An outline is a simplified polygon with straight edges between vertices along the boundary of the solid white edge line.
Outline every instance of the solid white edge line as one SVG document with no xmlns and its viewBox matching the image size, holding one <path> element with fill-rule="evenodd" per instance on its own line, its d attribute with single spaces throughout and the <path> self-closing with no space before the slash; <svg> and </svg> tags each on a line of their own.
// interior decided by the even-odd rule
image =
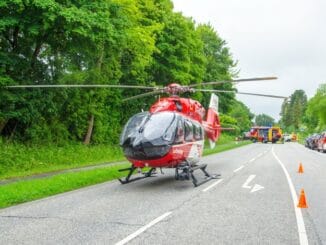
<svg viewBox="0 0 326 245">
<path fill-rule="evenodd" d="M 221 179 L 217 180 L 217 181 L 206 188 L 201 191 L 206 192 L 215 186 L 223 181 L 223 179 Z"/>
<path fill-rule="evenodd" d="M 171 212 L 166 212 L 166 213 L 160 216 L 152 221 L 146 225 L 142 227 L 122 240 L 116 243 L 115 245 L 123 245 L 127 243 L 145 231 L 152 226 L 153 226 L 157 223 L 161 221 L 173 213 Z"/>
<path fill-rule="evenodd" d="M 282 168 L 285 175 L 287 179 L 288 183 L 291 193 L 296 217 L 297 225 L 299 236 L 300 245 L 308 245 L 308 240 L 304 222 L 302 214 L 301 209 L 297 207 L 298 199 L 293 183 L 289 174 L 285 166 L 277 156 L 274 151 L 274 147 L 272 147 L 272 152 L 275 158 Z"/>
<path fill-rule="evenodd" d="M 244 165 L 241 165 L 241 166 L 233 171 L 235 173 L 239 171 L 244 168 Z"/>
</svg>

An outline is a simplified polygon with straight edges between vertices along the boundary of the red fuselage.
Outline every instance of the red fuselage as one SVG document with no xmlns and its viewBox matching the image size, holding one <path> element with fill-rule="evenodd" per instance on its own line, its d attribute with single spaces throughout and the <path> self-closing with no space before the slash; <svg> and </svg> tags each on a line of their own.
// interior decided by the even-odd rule
<svg viewBox="0 0 326 245">
<path fill-rule="evenodd" d="M 180 98 L 176 96 L 170 96 L 172 97 L 162 98 L 152 105 L 148 113 L 138 113 L 128 121 L 121 136 L 120 143 L 128 160 L 136 167 L 144 168 L 145 166 L 157 168 L 163 167 L 172 168 L 186 161 L 194 164 L 198 162 L 203 152 L 205 134 L 211 140 L 215 142 L 220 134 L 220 125 L 217 110 L 213 108 L 208 109 L 206 121 L 204 122 L 205 110 L 199 102 L 188 98 Z"/>
</svg>

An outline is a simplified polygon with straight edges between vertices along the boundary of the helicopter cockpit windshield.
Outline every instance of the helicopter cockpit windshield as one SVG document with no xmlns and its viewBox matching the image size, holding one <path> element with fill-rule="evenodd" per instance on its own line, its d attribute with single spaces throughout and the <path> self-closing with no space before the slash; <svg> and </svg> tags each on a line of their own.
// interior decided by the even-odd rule
<svg viewBox="0 0 326 245">
<path fill-rule="evenodd" d="M 173 142 L 175 135 L 177 121 L 177 117 L 175 113 L 169 112 L 165 112 L 150 114 L 147 112 L 137 114 L 130 119 L 126 125 L 121 136 L 120 140 L 120 144 L 123 145 L 127 143 L 134 145 L 134 146 L 140 143 L 145 143 L 149 142 L 153 145 L 160 145 L 165 144 L 168 142 Z"/>
<path fill-rule="evenodd" d="M 175 130 L 174 124 L 175 125 L 176 124 L 175 115 L 174 113 L 166 112 L 161 112 L 163 113 L 159 113 L 151 115 L 148 119 L 143 127 L 143 136 L 146 140 L 151 141 L 155 140 L 162 137 L 164 141 L 165 140 L 168 141 L 172 141 L 174 136 Z"/>
</svg>

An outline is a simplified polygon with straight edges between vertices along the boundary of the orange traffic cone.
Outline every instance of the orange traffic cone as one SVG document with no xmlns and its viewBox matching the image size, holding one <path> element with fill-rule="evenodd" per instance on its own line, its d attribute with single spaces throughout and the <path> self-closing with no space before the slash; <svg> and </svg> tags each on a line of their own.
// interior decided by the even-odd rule
<svg viewBox="0 0 326 245">
<path fill-rule="evenodd" d="M 304 173 L 302 164 L 301 162 L 299 166 L 298 173 L 302 174 L 300 173 Z"/>
<path fill-rule="evenodd" d="M 308 205 L 307 204 L 304 190 L 302 188 L 301 193 L 299 198 L 299 202 L 297 206 L 299 208 L 308 208 Z"/>
</svg>

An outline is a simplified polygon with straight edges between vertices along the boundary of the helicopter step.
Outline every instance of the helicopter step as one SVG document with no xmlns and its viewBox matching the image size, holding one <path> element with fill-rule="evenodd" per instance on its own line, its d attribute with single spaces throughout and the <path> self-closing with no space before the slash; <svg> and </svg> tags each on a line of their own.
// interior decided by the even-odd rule
<svg viewBox="0 0 326 245">
<path fill-rule="evenodd" d="M 217 179 L 222 175 L 218 174 L 214 175 L 209 174 L 206 170 L 207 164 L 193 165 L 187 162 L 183 163 L 185 164 L 180 164 L 177 168 L 176 166 L 175 175 L 175 179 L 178 180 L 188 180 L 192 179 L 192 181 L 195 187 L 199 186 L 213 179 Z M 205 177 L 205 179 L 200 181 L 194 176 L 194 171 L 197 171 L 195 170 L 200 170 L 204 173 Z"/>
<path fill-rule="evenodd" d="M 121 184 L 125 184 L 136 181 L 136 180 L 145 179 L 143 178 L 154 177 L 152 176 L 157 173 L 155 171 L 156 169 L 157 168 L 152 168 L 147 172 L 142 172 L 143 176 L 130 179 L 133 173 L 137 168 L 133 166 L 129 167 L 131 168 L 127 168 L 118 170 L 119 172 L 128 171 L 130 171 L 129 172 L 126 178 L 123 180 L 119 178 L 118 180 L 119 180 Z"/>
</svg>

